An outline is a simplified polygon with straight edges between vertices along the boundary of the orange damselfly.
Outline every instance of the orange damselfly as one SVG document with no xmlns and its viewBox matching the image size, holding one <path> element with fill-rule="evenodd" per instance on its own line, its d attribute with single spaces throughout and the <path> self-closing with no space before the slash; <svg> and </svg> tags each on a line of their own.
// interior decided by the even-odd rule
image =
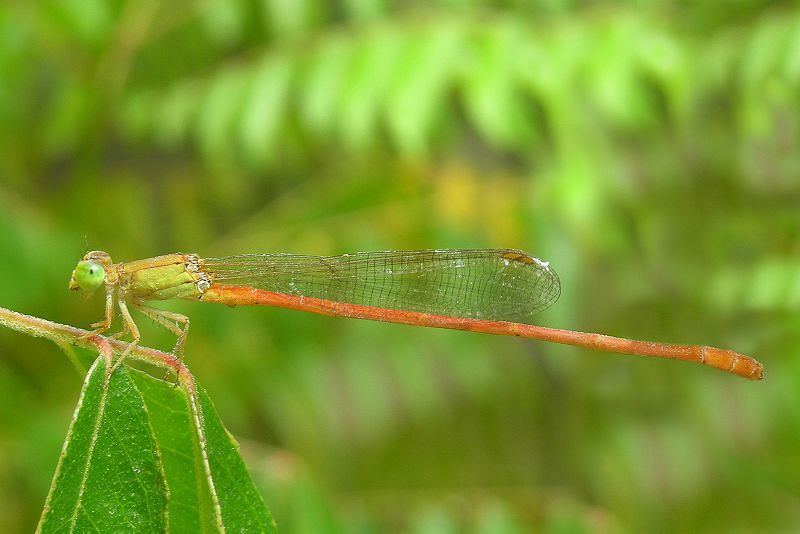
<svg viewBox="0 0 800 534">
<path fill-rule="evenodd" d="M 762 379 L 764 369 L 758 361 L 733 351 L 708 346 L 671 344 L 627 339 L 599 334 L 531 325 L 533 315 L 554 303 L 560 295 L 560 280 L 548 263 L 514 249 L 478 249 L 365 252 L 335 256 L 319 256 L 284 254 L 255 254 L 203 259 L 194 254 L 172 254 L 133 262 L 113 263 L 107 252 L 90 251 L 78 264 L 70 279 L 70 290 L 94 291 L 104 285 L 106 294 L 104 319 L 92 325 L 95 335 L 110 329 L 117 300 L 124 327 L 134 340 L 119 361 L 140 341 L 140 333 L 129 311 L 128 304 L 176 334 L 175 356 L 181 357 L 190 322 L 185 315 L 145 306 L 146 301 L 184 299 L 216 302 L 228 305 L 268 305 L 336 316 L 528 338 L 617 353 L 683 360 L 708 365 L 752 380 Z"/>
</svg>

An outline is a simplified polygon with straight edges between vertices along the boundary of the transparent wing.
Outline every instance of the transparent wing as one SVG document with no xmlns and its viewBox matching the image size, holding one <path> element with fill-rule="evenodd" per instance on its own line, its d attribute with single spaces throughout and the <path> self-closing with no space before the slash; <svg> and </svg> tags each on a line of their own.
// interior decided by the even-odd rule
<svg viewBox="0 0 800 534">
<path fill-rule="evenodd" d="M 532 315 L 554 303 L 560 295 L 560 282 L 555 272 L 545 263 L 520 251 L 509 249 L 483 249 L 479 250 L 435 250 L 368 252 L 331 256 L 311 256 L 284 254 L 242 255 L 201 260 L 201 268 L 211 275 L 214 284 L 247 286 L 285 294 L 317 298 L 358 305 L 461 317 L 529 323 Z"/>
</svg>

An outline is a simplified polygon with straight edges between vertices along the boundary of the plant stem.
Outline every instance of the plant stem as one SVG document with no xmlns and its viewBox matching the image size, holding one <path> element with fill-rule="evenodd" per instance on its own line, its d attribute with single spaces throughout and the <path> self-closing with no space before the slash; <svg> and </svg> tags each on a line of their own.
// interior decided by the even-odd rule
<svg viewBox="0 0 800 534">
<path fill-rule="evenodd" d="M 92 350 L 96 350 L 104 355 L 109 356 L 115 353 L 121 353 L 128 347 L 129 343 L 101 335 L 91 335 L 90 331 L 58 323 L 16 312 L 0 307 L 0 325 L 4 326 L 35 337 L 42 337 L 50 340 L 62 347 L 72 345 Z M 177 374 L 180 381 L 192 384 L 191 376 L 188 370 L 179 359 L 172 354 L 146 347 L 136 346 L 128 356 L 137 360 L 168 368 Z"/>
</svg>

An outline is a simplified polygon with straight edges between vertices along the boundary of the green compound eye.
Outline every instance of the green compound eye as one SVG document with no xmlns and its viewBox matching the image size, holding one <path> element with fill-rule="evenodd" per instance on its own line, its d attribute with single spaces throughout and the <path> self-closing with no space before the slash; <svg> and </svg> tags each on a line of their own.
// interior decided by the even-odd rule
<svg viewBox="0 0 800 534">
<path fill-rule="evenodd" d="M 88 291 L 96 290 L 104 282 L 105 276 L 105 270 L 101 265 L 93 261 L 81 261 L 77 266 L 74 273 L 74 280 L 81 290 Z"/>
</svg>

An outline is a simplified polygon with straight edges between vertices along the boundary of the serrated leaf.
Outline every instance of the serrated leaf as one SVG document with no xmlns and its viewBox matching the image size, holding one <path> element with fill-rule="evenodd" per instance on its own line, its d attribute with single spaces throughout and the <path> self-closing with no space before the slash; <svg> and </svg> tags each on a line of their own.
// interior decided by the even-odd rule
<svg viewBox="0 0 800 534">
<path fill-rule="evenodd" d="M 182 384 L 180 388 L 133 369 L 120 368 L 107 379 L 104 358 L 98 358 L 88 373 L 40 523 L 40 531 L 151 531 L 174 530 L 191 532 L 220 531 L 275 532 L 275 525 L 249 476 L 233 439 L 222 426 L 206 393 L 198 385 Z"/>
</svg>

